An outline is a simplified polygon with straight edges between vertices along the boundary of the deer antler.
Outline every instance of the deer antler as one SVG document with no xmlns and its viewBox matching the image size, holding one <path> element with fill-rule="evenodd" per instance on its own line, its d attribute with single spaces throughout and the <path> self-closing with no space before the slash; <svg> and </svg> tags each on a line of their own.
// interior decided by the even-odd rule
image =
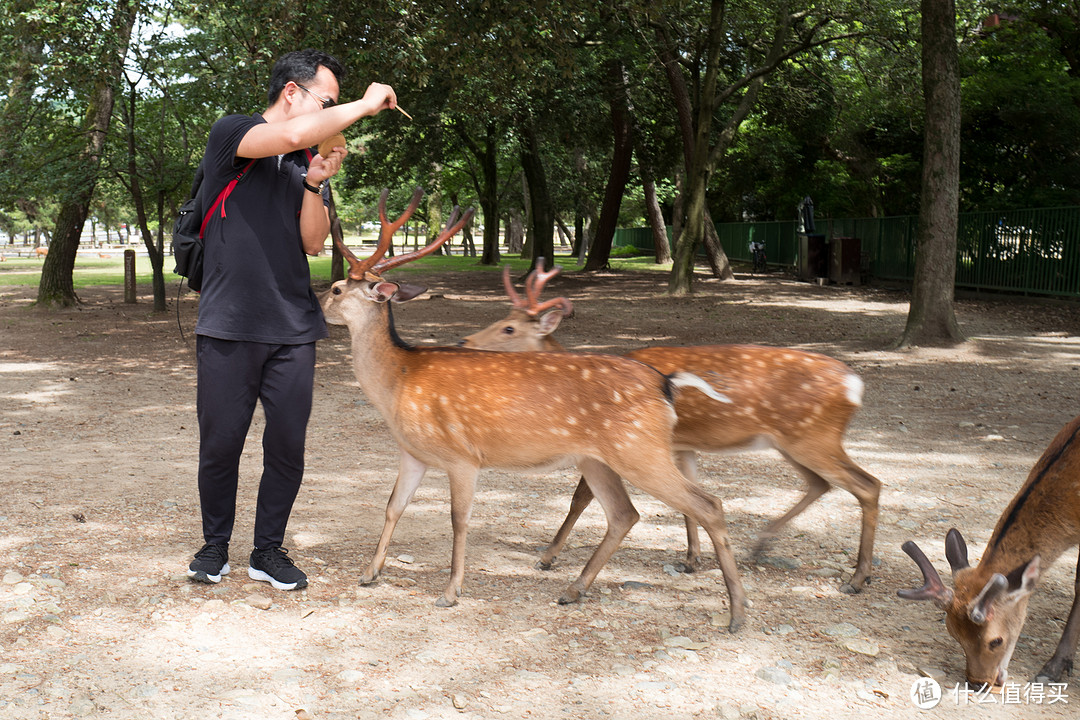
<svg viewBox="0 0 1080 720">
<path fill-rule="evenodd" d="M 474 213 L 474 209 L 470 208 L 458 219 L 460 208 L 455 206 L 445 228 L 434 241 L 424 247 L 417 250 L 378 262 L 370 271 L 379 274 L 410 261 L 430 254 L 448 240 L 470 221 Z"/>
<path fill-rule="evenodd" d="M 561 306 L 563 317 L 569 317 L 573 311 L 573 306 L 570 300 L 564 297 L 554 298 L 543 303 L 538 302 L 544 287 L 549 280 L 561 272 L 561 267 L 555 266 L 549 271 L 543 271 L 544 260 L 541 256 L 537 261 L 536 268 L 526 279 L 525 288 L 527 303 L 522 303 L 511 288 L 508 292 L 515 307 L 520 307 L 530 316 L 535 317 L 552 307 Z M 504 281 L 510 289 L 508 269 L 504 275 Z"/>
<path fill-rule="evenodd" d="M 511 270 L 510 265 L 505 265 L 503 269 L 503 281 L 507 294 L 511 301 L 512 307 L 527 311 L 528 305 L 515 290 L 510 276 Z"/>
<path fill-rule="evenodd" d="M 418 208 L 423 192 L 423 188 L 417 187 L 409 205 L 399 218 L 392 223 L 387 222 L 386 209 L 386 204 L 389 192 L 389 188 L 384 188 L 380 196 L 379 205 L 379 214 L 381 227 L 379 244 L 373 254 L 364 260 L 359 260 L 344 244 L 341 240 L 335 238 L 335 244 L 350 265 L 349 277 L 354 280 L 362 280 L 366 272 L 372 271 L 379 261 L 390 247 L 393 236 Z"/>
<path fill-rule="evenodd" d="M 904 589 L 897 591 L 898 596 L 912 600 L 931 600 L 940 608 L 944 609 L 950 604 L 953 598 L 953 591 L 944 586 L 937 571 L 923 552 L 914 542 L 909 540 L 904 543 L 901 549 L 913 559 L 923 574 L 924 584 L 920 589 Z"/>
</svg>

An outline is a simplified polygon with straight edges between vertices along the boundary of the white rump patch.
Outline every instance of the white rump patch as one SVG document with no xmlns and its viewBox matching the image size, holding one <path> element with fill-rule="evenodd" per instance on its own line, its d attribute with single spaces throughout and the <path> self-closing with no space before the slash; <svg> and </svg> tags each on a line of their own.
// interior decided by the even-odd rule
<svg viewBox="0 0 1080 720">
<path fill-rule="evenodd" d="M 856 406 L 861 406 L 864 388 L 864 383 L 858 375 L 850 374 L 845 379 L 846 394 L 849 401 Z"/>
</svg>

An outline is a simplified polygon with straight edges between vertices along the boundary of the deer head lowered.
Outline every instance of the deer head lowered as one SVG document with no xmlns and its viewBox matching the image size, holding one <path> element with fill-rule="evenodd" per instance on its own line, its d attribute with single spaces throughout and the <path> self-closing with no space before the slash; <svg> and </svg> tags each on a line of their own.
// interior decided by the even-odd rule
<svg viewBox="0 0 1080 720">
<path fill-rule="evenodd" d="M 547 353 L 510 354 L 457 348 L 416 348 L 404 344 L 395 333 L 388 304 L 416 297 L 417 291 L 382 278 L 383 271 L 432 251 L 461 227 L 471 213 L 447 227 L 431 245 L 407 255 L 380 261 L 393 233 L 420 202 L 418 189 L 409 208 L 395 224 L 386 222 L 386 191 L 379 202 L 383 231 L 376 254 L 362 262 L 339 242 L 338 246 L 350 264 L 349 278 L 334 284 L 321 300 L 328 322 L 349 327 L 355 373 L 365 394 L 383 416 L 401 451 L 399 473 L 386 510 L 386 520 L 375 554 L 361 582 L 373 582 L 381 571 L 393 529 L 430 465 L 448 472 L 450 483 L 453 545 L 450 581 L 438 605 L 455 605 L 464 578 L 464 548 L 479 468 L 534 469 L 575 462 L 604 508 L 609 523 L 604 539 L 559 602 L 578 601 L 638 517 L 619 476 L 676 508 L 706 528 L 717 552 L 731 604 L 731 632 L 745 621 L 744 594 L 730 547 L 721 502 L 683 477 L 674 462 L 671 435 L 675 420 L 671 397 L 679 387 L 692 386 L 717 394 L 699 378 L 685 373 L 668 376 L 636 361 L 612 356 Z"/>
<path fill-rule="evenodd" d="M 761 534 L 754 554 L 759 555 L 782 527 L 833 486 L 844 488 L 856 496 L 862 509 L 861 541 L 854 576 L 840 588 L 854 594 L 869 582 L 881 483 L 851 460 L 842 446 L 845 430 L 861 402 L 862 382 L 844 363 L 823 355 L 793 349 L 748 345 L 711 345 L 684 347 L 650 347 L 625 354 L 665 373 L 684 371 L 706 378 L 722 378 L 722 390 L 731 403 L 719 403 L 698 393 L 682 393 L 674 400 L 677 414 L 674 443 L 680 468 L 692 481 L 697 475 L 695 451 L 715 452 L 757 448 L 763 444 L 776 448 L 805 478 L 809 486 L 805 496 L 789 511 L 769 525 Z M 506 267 L 502 279 L 513 304 L 509 316 L 460 341 L 463 347 L 508 351 L 563 350 L 552 334 L 572 307 L 565 297 L 538 302 L 545 284 L 560 271 L 557 267 L 546 273 L 531 273 L 525 280 L 526 301 L 515 291 Z M 566 540 L 576 520 L 592 498 L 586 483 L 580 482 L 569 515 L 540 560 L 539 567 L 548 568 Z M 693 571 L 700 561 L 700 548 L 696 524 L 687 520 L 688 550 L 684 569 Z"/>
<path fill-rule="evenodd" d="M 1042 571 L 1050 566 L 1064 551 L 1080 542 L 1080 416 L 1068 423 L 1052 441 L 998 521 L 978 566 L 970 567 L 966 543 L 958 530 L 950 529 L 945 540 L 946 556 L 953 572 L 954 589 L 946 588 L 932 563 L 913 541 L 904 542 L 902 548 L 919 566 L 925 582 L 921 588 L 897 591 L 901 598 L 932 601 L 946 613 L 946 630 L 959 642 L 965 654 L 967 681 L 977 685 L 1003 685 L 1008 678 L 1008 665 L 1026 619 L 1028 602 Z M 1055 682 L 1071 669 L 1080 633 L 1080 566 L 1078 562 L 1073 604 L 1056 651 L 1037 674 L 1036 682 Z"/>
</svg>

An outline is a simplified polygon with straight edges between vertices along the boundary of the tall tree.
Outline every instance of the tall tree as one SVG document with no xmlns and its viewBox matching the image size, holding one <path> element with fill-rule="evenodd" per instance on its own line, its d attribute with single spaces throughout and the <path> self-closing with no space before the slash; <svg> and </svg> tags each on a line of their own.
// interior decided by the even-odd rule
<svg viewBox="0 0 1080 720">
<path fill-rule="evenodd" d="M 767 78 L 780 66 L 813 47 L 832 42 L 837 38 L 823 35 L 842 10 L 824 10 L 818 6 L 782 0 L 734 6 L 723 0 L 710 0 L 707 13 L 697 5 L 690 6 L 690 15 L 653 17 L 659 59 L 671 82 L 686 152 L 682 230 L 676 243 L 673 266 L 667 291 L 674 296 L 691 293 L 694 261 L 698 249 L 705 242 L 714 274 L 721 278 L 733 277 L 725 255 L 708 231 L 706 195 L 711 175 L 734 141 L 735 135 L 755 105 Z M 694 79 L 693 96 L 678 87 L 685 82 L 684 72 Z M 695 104 L 691 118 L 686 109 L 689 104 Z"/>
<path fill-rule="evenodd" d="M 960 132 L 960 92 L 959 57 L 956 36 L 956 8 L 953 0 L 921 0 L 922 72 L 925 106 L 924 167 L 917 239 L 917 253 L 913 290 L 906 327 L 898 343 L 899 348 L 919 345 L 952 346 L 964 339 L 954 314 L 954 301 L 959 192 Z"/>
<path fill-rule="evenodd" d="M 630 173 L 634 143 L 633 125 L 624 64 L 620 59 L 608 60 L 606 69 L 612 130 L 614 141 L 609 175 L 599 220 L 584 269 L 588 271 L 594 271 L 606 268 L 610 257 L 610 252 L 618 220 L 620 206 Z"/>
<path fill-rule="evenodd" d="M 131 0 L 117 0 L 95 37 L 100 41 L 99 69 L 95 76 L 80 127 L 86 142 L 76 158 L 82 171 L 71 174 L 58 215 L 52 245 L 43 265 L 37 299 L 38 304 L 48 306 L 71 306 L 78 303 L 73 284 L 73 272 L 81 234 L 98 179 L 98 171 L 111 120 L 115 96 L 121 75 L 123 61 L 137 13 L 137 4 Z"/>
</svg>

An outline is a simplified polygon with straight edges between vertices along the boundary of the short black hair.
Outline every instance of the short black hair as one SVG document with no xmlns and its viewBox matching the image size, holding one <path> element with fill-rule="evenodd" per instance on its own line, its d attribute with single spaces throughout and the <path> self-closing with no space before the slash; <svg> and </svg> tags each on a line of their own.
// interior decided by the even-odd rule
<svg viewBox="0 0 1080 720">
<path fill-rule="evenodd" d="M 277 60 L 272 70 L 268 93 L 269 105 L 273 105 L 277 100 L 285 86 L 290 81 L 302 84 L 312 81 L 315 77 L 320 65 L 325 67 L 333 73 L 339 84 L 345 72 L 341 63 L 334 57 L 324 52 L 310 48 L 302 50 L 290 52 L 284 55 Z"/>
</svg>

